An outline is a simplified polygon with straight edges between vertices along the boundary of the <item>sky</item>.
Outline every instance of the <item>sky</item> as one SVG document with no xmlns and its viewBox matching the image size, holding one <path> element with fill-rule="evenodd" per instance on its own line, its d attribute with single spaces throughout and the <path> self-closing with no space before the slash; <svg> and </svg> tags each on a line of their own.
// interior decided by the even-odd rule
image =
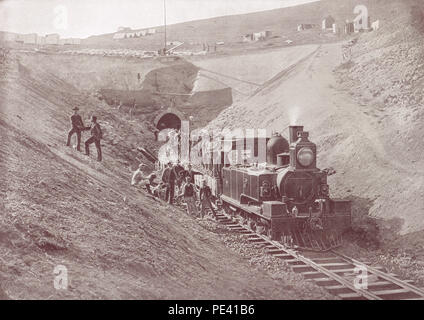
<svg viewBox="0 0 424 320">
<path fill-rule="evenodd" d="M 164 17 L 164 0 L 36 0 L 0 0 L 0 30 L 21 33 L 37 33 L 41 35 L 52 33 L 59 33 L 62 38 L 69 37 L 85 38 L 92 35 L 116 32 L 120 25 L 137 29 L 163 25 Z M 227 15 L 238 14 L 268 10 L 312 2 L 318 0 L 165 0 L 167 11 L 167 23 L 171 24 L 188 21 Z"/>
</svg>

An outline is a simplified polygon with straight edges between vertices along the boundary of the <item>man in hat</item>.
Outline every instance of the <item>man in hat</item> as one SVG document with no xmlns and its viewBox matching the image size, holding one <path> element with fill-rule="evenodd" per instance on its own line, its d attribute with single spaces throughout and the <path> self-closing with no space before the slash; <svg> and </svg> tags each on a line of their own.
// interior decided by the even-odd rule
<svg viewBox="0 0 424 320">
<path fill-rule="evenodd" d="M 198 217 L 198 213 L 196 205 L 196 187 L 191 181 L 190 177 L 186 175 L 186 180 L 181 189 L 180 196 L 183 196 L 186 204 L 187 206 L 187 213 L 196 217 Z"/>
<path fill-rule="evenodd" d="M 140 185 L 141 182 L 146 179 L 146 176 L 143 170 L 146 166 L 145 164 L 141 163 L 140 164 L 138 168 L 133 174 L 132 178 L 131 183 L 132 186 L 136 186 Z"/>
<path fill-rule="evenodd" d="M 188 164 L 186 173 L 187 174 L 185 175 L 190 177 L 190 181 L 193 183 L 195 182 L 195 178 L 194 180 L 195 175 L 201 175 L 201 173 L 197 172 L 192 169 L 192 165 L 190 164 Z"/>
<path fill-rule="evenodd" d="M 146 177 L 146 183 L 145 187 L 148 192 L 149 193 L 153 195 L 154 195 L 154 191 L 156 186 L 158 185 L 155 181 L 156 177 L 157 177 L 155 173 L 152 173 Z"/>
<path fill-rule="evenodd" d="M 86 127 L 85 130 L 90 130 L 91 136 L 88 140 L 85 141 L 85 153 L 88 157 L 89 155 L 89 145 L 93 143 L 95 143 L 95 144 L 97 151 L 97 161 L 102 161 L 102 155 L 100 141 L 102 138 L 102 131 L 99 124 L 97 122 L 97 117 L 92 115 L 91 120 L 91 125 L 90 127 Z"/>
<path fill-rule="evenodd" d="M 202 182 L 202 186 L 200 190 L 199 196 L 201 204 L 201 216 L 204 217 L 206 212 L 206 210 L 208 207 L 211 211 L 214 217 L 216 217 L 216 213 L 211 200 L 212 196 L 212 192 L 205 179 L 203 179 Z"/>
<path fill-rule="evenodd" d="M 74 107 L 73 109 L 74 113 L 70 118 L 72 127 L 68 134 L 67 144 L 65 145 L 70 146 L 70 142 L 72 137 L 75 132 L 77 135 L 77 150 L 80 151 L 81 136 L 81 132 L 84 131 L 85 127 L 82 120 L 81 116 L 78 113 L 79 109 L 78 107 Z"/>
<path fill-rule="evenodd" d="M 166 200 L 169 204 L 173 204 L 174 199 L 175 187 L 175 182 L 176 178 L 174 168 L 172 162 L 169 162 L 167 166 L 164 170 L 162 174 L 162 182 L 166 184 Z"/>
</svg>

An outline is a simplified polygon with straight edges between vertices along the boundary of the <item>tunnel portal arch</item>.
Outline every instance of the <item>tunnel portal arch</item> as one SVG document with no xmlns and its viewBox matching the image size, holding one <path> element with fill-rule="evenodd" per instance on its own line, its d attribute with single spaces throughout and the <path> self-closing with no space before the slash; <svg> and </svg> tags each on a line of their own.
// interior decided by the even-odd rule
<svg viewBox="0 0 424 320">
<path fill-rule="evenodd" d="M 159 130 L 170 129 L 175 129 L 180 130 L 181 128 L 181 122 L 185 119 L 184 115 L 177 111 L 169 109 L 161 113 L 155 118 L 154 123 L 155 127 Z"/>
</svg>

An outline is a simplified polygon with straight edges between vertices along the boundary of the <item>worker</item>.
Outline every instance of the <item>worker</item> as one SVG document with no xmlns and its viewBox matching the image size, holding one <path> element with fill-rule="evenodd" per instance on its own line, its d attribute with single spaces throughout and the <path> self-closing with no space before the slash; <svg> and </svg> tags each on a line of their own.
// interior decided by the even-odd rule
<svg viewBox="0 0 424 320">
<path fill-rule="evenodd" d="M 207 185 L 206 180 L 202 180 L 202 186 L 200 189 L 199 197 L 201 205 L 201 216 L 204 217 L 205 215 L 206 209 L 209 208 L 212 212 L 214 217 L 216 217 L 216 213 L 211 202 L 212 192 L 209 186 Z"/>
<path fill-rule="evenodd" d="M 196 172 L 192 169 L 192 165 L 190 164 L 188 164 L 186 175 L 186 176 L 190 177 L 191 182 L 194 183 L 195 181 L 194 179 L 195 175 L 201 175 L 201 173 L 197 172 Z"/>
<path fill-rule="evenodd" d="M 177 160 L 177 164 L 174 167 L 174 173 L 176 178 L 176 182 L 178 189 L 181 189 L 182 184 L 184 181 L 185 174 L 185 170 L 183 166 L 181 165 L 179 160 Z"/>
<path fill-rule="evenodd" d="M 166 185 L 162 182 L 159 183 L 159 184 L 153 187 L 151 187 L 152 194 L 156 197 L 161 199 L 163 200 L 167 200 L 165 199 L 166 191 Z"/>
<path fill-rule="evenodd" d="M 131 186 L 138 186 L 144 179 L 145 181 L 145 174 L 143 171 L 143 170 L 146 166 L 145 164 L 141 163 L 140 164 L 138 168 L 133 174 L 131 182 Z"/>
<path fill-rule="evenodd" d="M 154 194 L 153 191 L 154 189 L 157 185 L 154 180 L 155 180 L 157 176 L 156 175 L 155 173 L 151 173 L 151 174 L 147 176 L 146 181 L 145 187 L 148 192 L 149 193 L 153 195 Z"/>
<path fill-rule="evenodd" d="M 183 184 L 180 195 L 182 195 L 186 203 L 187 207 L 187 212 L 189 215 L 198 216 L 198 213 L 195 200 L 195 190 L 196 192 L 195 186 L 191 181 L 190 177 L 186 175 L 186 182 Z"/>
<path fill-rule="evenodd" d="M 169 162 L 163 172 L 161 181 L 162 180 L 166 185 L 166 200 L 169 204 L 173 204 L 174 199 L 175 187 L 175 182 L 176 178 L 175 173 L 173 169 L 173 163 Z"/>
<path fill-rule="evenodd" d="M 85 153 L 88 157 L 89 155 L 89 145 L 93 143 L 95 143 L 95 144 L 97 151 L 97 161 L 102 161 L 102 157 L 101 146 L 100 142 L 102 138 L 102 131 L 100 126 L 97 122 L 97 117 L 92 115 L 91 120 L 91 125 L 90 127 L 86 127 L 85 130 L 90 130 L 91 136 L 90 138 L 85 141 Z"/>
<path fill-rule="evenodd" d="M 80 151 L 81 137 L 81 132 L 84 131 L 85 127 L 82 120 L 81 116 L 78 114 L 79 108 L 77 107 L 73 107 L 74 114 L 70 117 L 72 129 L 68 132 L 68 137 L 66 146 L 70 146 L 70 142 L 72 137 L 75 132 L 77 135 L 77 150 Z"/>
</svg>

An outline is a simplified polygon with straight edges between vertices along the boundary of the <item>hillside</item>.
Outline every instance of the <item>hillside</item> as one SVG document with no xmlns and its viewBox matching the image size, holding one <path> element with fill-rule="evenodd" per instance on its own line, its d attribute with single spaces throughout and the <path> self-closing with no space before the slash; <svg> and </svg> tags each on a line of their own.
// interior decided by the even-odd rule
<svg viewBox="0 0 424 320">
<path fill-rule="evenodd" d="M 291 7 L 252 13 L 239 15 L 234 15 L 194 21 L 171 25 L 167 26 L 167 41 L 180 41 L 185 43 L 179 50 L 185 50 L 202 51 L 204 43 L 213 44 L 217 42 L 225 42 L 224 46 L 218 46 L 218 52 L 239 51 L 252 49 L 287 46 L 285 42 L 288 38 L 296 44 L 322 43 L 339 40 L 339 38 L 330 33 L 323 33 L 320 28 L 322 20 L 329 15 L 335 18 L 336 22 L 341 26 L 347 19 L 351 20 L 357 16 L 353 12 L 354 7 L 359 4 L 367 6 L 372 21 L 379 19 L 385 23 L 390 21 L 390 11 L 398 9 L 393 4 L 389 6 L 385 5 L 386 0 L 364 0 L 359 3 L 355 0 L 323 0 L 317 2 Z M 156 26 L 157 34 L 145 37 L 125 39 L 117 41 L 112 39 L 113 34 L 94 36 L 84 39 L 83 46 L 99 48 L 117 48 L 121 47 L 148 50 L 157 50 L 163 47 L 164 35 L 164 26 Z M 268 40 L 251 43 L 242 43 L 242 36 L 249 33 L 259 32 L 265 30 L 272 31 L 272 36 Z M 316 24 L 317 28 L 303 32 L 297 32 L 297 26 L 302 23 L 311 24 Z"/>
<path fill-rule="evenodd" d="M 224 111 L 210 126 L 218 127 L 272 128 L 281 131 L 290 124 L 303 124 L 311 134 L 311 139 L 318 144 L 320 168 L 334 167 L 337 172 L 330 180 L 332 195 L 338 197 L 348 197 L 354 199 L 355 214 L 365 213 L 382 219 L 380 229 L 382 234 L 404 233 L 422 230 L 424 226 L 422 215 L 424 211 L 423 190 L 424 173 L 422 169 L 424 164 L 422 140 L 423 130 L 421 118 L 423 110 L 422 91 L 423 70 L 422 65 L 423 42 L 420 33 L 411 23 L 411 7 L 415 2 L 393 0 L 382 9 L 386 23 L 379 31 L 360 35 L 358 43 L 352 47 L 352 60 L 348 64 L 343 61 L 343 53 L 348 43 L 323 44 L 312 56 L 299 62 L 295 67 L 283 71 L 246 100 L 236 104 Z M 382 1 L 372 1 L 376 5 L 382 5 Z"/>
</svg>

